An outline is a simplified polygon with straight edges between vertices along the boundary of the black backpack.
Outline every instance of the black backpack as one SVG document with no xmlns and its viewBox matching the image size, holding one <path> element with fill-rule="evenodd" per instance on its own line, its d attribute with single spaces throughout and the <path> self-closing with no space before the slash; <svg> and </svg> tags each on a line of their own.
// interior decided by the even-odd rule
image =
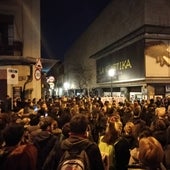
<svg viewBox="0 0 170 170">
<path fill-rule="evenodd" d="M 48 156 L 50 152 L 54 146 L 56 142 L 57 138 L 57 137 L 51 134 L 50 133 L 49 137 L 44 140 L 40 141 L 36 140 L 34 140 L 34 144 L 36 147 L 38 151 L 37 167 L 38 170 L 42 169 L 44 163 L 48 157 Z"/>
<path fill-rule="evenodd" d="M 63 155 L 60 160 L 59 164 L 57 168 L 57 170 L 90 170 L 90 168 L 89 159 L 85 149 L 89 146 L 85 146 L 87 147 L 81 150 L 76 149 L 66 150 L 65 151 Z"/>
</svg>

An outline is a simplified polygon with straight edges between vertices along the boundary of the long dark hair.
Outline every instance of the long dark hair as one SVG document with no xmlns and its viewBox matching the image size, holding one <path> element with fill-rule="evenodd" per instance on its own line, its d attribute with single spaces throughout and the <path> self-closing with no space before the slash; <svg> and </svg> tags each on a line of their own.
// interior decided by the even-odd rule
<svg viewBox="0 0 170 170">
<path fill-rule="evenodd" d="M 114 143 L 118 137 L 119 135 L 118 131 L 115 129 L 115 123 L 113 122 L 109 122 L 107 126 L 106 131 L 102 139 L 102 141 L 108 144 L 108 145 L 113 144 L 114 144 Z"/>
</svg>

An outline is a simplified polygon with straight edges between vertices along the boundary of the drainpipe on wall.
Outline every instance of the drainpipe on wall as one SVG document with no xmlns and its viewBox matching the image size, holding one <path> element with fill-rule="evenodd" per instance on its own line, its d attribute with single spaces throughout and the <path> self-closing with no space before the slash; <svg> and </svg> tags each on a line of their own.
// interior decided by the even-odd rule
<svg viewBox="0 0 170 170">
<path fill-rule="evenodd" d="M 24 103 L 25 97 L 25 93 L 26 89 L 25 89 L 27 84 L 31 82 L 32 82 L 33 78 L 33 66 L 31 63 L 30 68 L 30 75 L 26 77 L 28 77 L 25 83 L 24 84 L 22 92 L 22 97 L 21 98 Z"/>
</svg>

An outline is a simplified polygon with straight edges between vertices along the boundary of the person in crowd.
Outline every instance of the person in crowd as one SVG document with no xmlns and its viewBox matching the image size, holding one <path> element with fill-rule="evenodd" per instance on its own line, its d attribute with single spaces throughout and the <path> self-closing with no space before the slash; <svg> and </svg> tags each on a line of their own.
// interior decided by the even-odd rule
<svg viewBox="0 0 170 170">
<path fill-rule="evenodd" d="M 136 104 L 136 105 L 133 110 L 133 117 L 132 121 L 134 125 L 133 128 L 132 132 L 134 137 L 135 137 L 136 143 L 138 143 L 138 135 L 139 135 L 142 130 L 143 132 L 143 128 L 144 130 L 146 127 L 147 126 L 145 121 L 141 119 L 140 114 L 141 116 L 141 109 L 140 105 Z"/>
<path fill-rule="evenodd" d="M 103 132 L 103 128 L 105 128 L 106 120 L 101 117 L 103 117 L 99 110 L 94 109 L 91 114 L 89 118 L 89 125 L 91 133 L 91 137 L 92 141 L 96 142 L 98 144 L 100 134 Z"/>
<path fill-rule="evenodd" d="M 69 122 L 71 118 L 70 107 L 68 106 L 66 101 L 62 101 L 61 104 L 60 108 L 59 109 L 57 119 L 56 119 L 58 123 L 58 127 L 61 129 L 65 123 Z"/>
<path fill-rule="evenodd" d="M 149 127 L 151 124 L 151 123 L 155 118 L 155 110 L 157 106 L 156 105 L 154 101 L 154 99 L 150 99 L 150 103 L 149 101 L 147 109 L 146 115 L 147 113 L 146 118 L 146 123 Z"/>
<path fill-rule="evenodd" d="M 169 125 L 169 118 L 167 115 L 163 105 L 156 106 L 153 100 L 147 105 L 142 117 L 142 106 L 139 101 L 137 102 L 131 103 L 131 101 L 126 101 L 118 104 L 114 99 L 108 101 L 98 100 L 97 97 L 89 98 L 84 96 L 83 98 L 78 97 L 68 98 L 64 97 L 53 100 L 52 99 L 48 105 L 49 99 L 38 100 L 37 104 L 41 105 L 41 109 L 35 112 L 38 114 L 32 114 L 32 110 L 20 117 L 16 114 L 4 114 L 11 116 L 9 121 L 14 122 L 23 123 L 28 133 L 29 131 L 30 142 L 33 142 L 38 150 L 38 160 L 37 169 L 39 166 L 41 170 L 55 170 L 65 149 L 69 149 L 68 144 L 77 146 L 76 142 L 79 141 L 84 145 L 84 140 L 94 144 L 87 149 L 87 154 L 90 155 L 90 159 L 92 163 L 91 155 L 96 156 L 91 150 L 97 152 L 97 156 L 99 159 L 99 164 L 104 163 L 100 159 L 101 154 L 98 144 L 107 145 L 110 137 L 111 141 L 113 134 L 115 142 L 113 142 L 114 149 L 115 163 L 114 163 L 116 170 L 126 170 L 128 163 L 127 163 L 133 148 L 138 152 L 134 153 L 138 156 L 139 150 L 139 140 L 142 132 L 150 127 L 150 129 L 156 139 L 161 143 L 163 148 L 166 149 L 168 145 L 166 138 L 166 130 Z M 83 131 L 79 134 L 70 128 L 70 121 L 73 119 L 71 118 L 82 115 L 88 118 L 88 125 L 85 132 Z M 114 124 L 114 129 L 110 130 L 108 124 Z M 30 119 L 29 124 L 24 124 L 24 120 Z M 2 134 L 1 134 L 1 145 L 3 141 Z M 136 157 L 138 163 L 140 158 Z M 93 168 L 97 167 L 91 163 Z M 78 126 L 77 124 L 78 129 L 84 125 Z M 105 140 L 105 135 L 109 137 Z M 149 116 L 149 112 L 151 112 L 151 116 Z M 46 113 L 48 113 L 48 117 L 46 117 Z M 4 127 L 8 125 L 8 121 Z M 143 135 L 143 137 L 147 137 L 147 135 Z M 23 108 L 26 106 L 22 106 L 22 110 Z M 76 121 L 78 122 L 78 117 Z M 65 125 L 69 124 L 69 126 Z"/>
<path fill-rule="evenodd" d="M 121 118 L 123 117 L 125 108 L 126 107 L 125 103 L 121 102 L 118 102 L 117 108 L 117 112 L 118 111 Z M 123 119 L 122 122 L 123 124 Z M 127 104 L 127 103 L 126 102 L 126 104 Z"/>
<path fill-rule="evenodd" d="M 107 126 L 106 131 L 104 135 L 100 137 L 99 144 L 98 144 L 102 157 L 103 162 L 105 169 L 106 170 L 115 170 L 115 156 L 114 143 L 116 140 L 117 139 L 115 134 L 118 132 L 116 131 L 114 122 L 109 122 Z"/>
<path fill-rule="evenodd" d="M 166 131 L 167 128 L 165 123 L 162 119 L 158 119 L 154 121 L 154 123 L 153 121 L 151 126 L 150 128 L 152 132 L 153 137 L 155 137 L 161 144 L 163 148 L 166 144 L 166 138 L 167 140 L 166 136 L 166 134 L 167 136 Z"/>
<path fill-rule="evenodd" d="M 49 117 L 44 117 L 42 118 L 41 119 L 39 125 L 41 129 L 41 131 L 34 136 L 33 135 L 32 141 L 33 139 L 33 143 L 36 147 L 38 151 L 37 170 L 42 170 L 43 165 L 47 158 L 50 152 L 55 144 L 57 140 L 57 137 L 53 134 L 51 132 L 51 125 L 52 119 Z"/>
<path fill-rule="evenodd" d="M 166 143 L 163 149 L 164 149 L 164 153 L 165 155 L 164 160 L 164 164 L 167 170 L 170 170 L 170 126 L 169 126 L 166 131 Z"/>
<path fill-rule="evenodd" d="M 133 149 L 135 146 L 135 137 L 133 135 L 133 129 L 134 125 L 133 122 L 127 122 L 124 127 L 123 137 L 128 141 L 129 145 L 129 149 Z"/>
<path fill-rule="evenodd" d="M 114 125 L 112 131 L 112 137 L 114 137 L 114 143 L 113 143 L 115 154 L 115 169 L 118 170 L 126 170 L 129 161 L 130 155 L 129 147 L 129 143 L 123 135 L 122 132 L 123 128 L 123 124 L 122 123 L 118 112 L 114 112 L 111 116 L 108 117 L 108 123 L 113 123 Z M 112 139 L 113 141 L 113 138 Z"/>
<path fill-rule="evenodd" d="M 4 130 L 4 134 L 3 132 L 4 138 L 5 146 L 2 147 L 0 153 L 0 169 L 3 170 L 36 170 L 37 156 L 37 151 L 36 147 L 32 144 L 27 143 L 23 144 L 21 144 L 22 138 L 24 134 L 24 126 L 20 124 L 12 123 L 11 122 Z"/>
<path fill-rule="evenodd" d="M 88 127 L 89 122 L 87 116 L 86 116 L 83 114 L 77 114 L 71 118 L 70 123 L 70 134 L 68 138 L 62 141 L 60 148 L 60 153 L 58 150 L 58 154 L 56 160 L 56 161 L 59 164 L 60 159 L 64 153 L 64 151 L 73 149 L 77 150 L 78 149 L 80 150 L 85 149 L 86 152 L 89 160 L 90 168 L 90 169 L 95 170 L 104 170 L 102 159 L 98 145 L 96 143 L 92 142 L 88 139 L 86 131 Z"/>
<path fill-rule="evenodd" d="M 116 133 L 114 134 L 116 137 L 116 141 L 114 142 L 115 154 L 116 170 L 127 170 L 127 166 L 129 161 L 130 155 L 129 144 L 125 137 L 123 137 L 122 133 L 123 125 L 121 121 L 115 121 L 115 125 Z"/>
<path fill-rule="evenodd" d="M 61 130 L 58 126 L 58 122 L 56 120 L 52 120 L 51 126 L 51 130 L 52 134 L 57 135 L 55 136 L 59 135 L 60 136 L 62 132 L 62 128 Z"/>
<path fill-rule="evenodd" d="M 32 103 L 30 99 L 26 100 L 25 99 L 23 106 L 17 113 L 20 118 L 24 118 L 28 117 L 33 114 L 34 114 L 34 110 L 32 106 Z"/>
<path fill-rule="evenodd" d="M 32 105 L 33 109 L 38 111 L 39 107 L 40 107 L 37 102 L 37 100 L 38 99 L 34 98 L 32 100 Z"/>
<path fill-rule="evenodd" d="M 61 140 L 67 139 L 69 137 L 70 131 L 70 122 L 68 122 L 64 124 L 62 128 Z"/>
<path fill-rule="evenodd" d="M 13 99 L 13 107 L 12 111 L 16 113 L 22 108 L 22 102 L 20 97 L 17 97 Z"/>
<path fill-rule="evenodd" d="M 162 147 L 164 147 L 166 143 L 166 130 L 168 127 L 170 123 L 168 117 L 167 119 L 166 108 L 161 106 L 161 107 L 156 108 L 155 111 L 155 117 L 153 121 L 151 122 L 150 129 L 152 130 L 153 134 L 154 137 L 161 143 Z"/>
<path fill-rule="evenodd" d="M 28 132 L 29 138 L 31 142 L 35 136 L 40 132 L 43 130 L 41 129 L 39 124 L 40 122 L 40 116 L 38 115 L 30 115 L 30 120 L 29 124 L 26 129 Z"/>
<path fill-rule="evenodd" d="M 37 112 L 38 115 L 41 116 L 48 116 L 48 108 L 46 102 L 42 102 L 40 105 L 40 108 Z"/>
<path fill-rule="evenodd" d="M 139 142 L 139 159 L 142 164 L 150 170 L 164 170 L 166 169 L 164 165 L 163 166 L 164 153 L 163 149 L 161 145 L 157 139 L 151 136 L 149 137 L 145 137 L 140 139 Z"/>
<path fill-rule="evenodd" d="M 3 104 L 3 109 L 2 109 L 4 113 L 10 113 L 12 108 L 12 100 L 10 96 L 8 95 L 7 94 Z"/>
<path fill-rule="evenodd" d="M 128 165 L 129 167 L 131 166 L 136 167 L 140 167 L 141 165 L 138 157 L 139 153 L 139 140 L 144 137 L 147 137 L 152 136 L 152 132 L 148 126 L 146 126 L 145 129 L 143 129 L 140 133 L 137 138 L 137 143 L 135 143 L 135 147 L 131 149 L 130 150 L 130 157 Z"/>
<path fill-rule="evenodd" d="M 147 100 L 142 99 L 140 103 L 141 109 L 141 116 L 140 114 L 141 119 L 145 121 L 148 126 L 147 121 L 148 118 L 147 117 L 147 112 L 148 104 Z"/>
<path fill-rule="evenodd" d="M 0 147 L 3 146 L 4 142 L 3 132 L 6 126 L 7 126 L 12 122 L 10 114 L 2 113 L 0 113 Z"/>
<path fill-rule="evenodd" d="M 61 142 L 69 137 L 70 129 L 70 124 L 68 121 L 67 124 L 66 122 L 62 128 L 62 133 L 59 135 L 57 135 L 57 139 L 55 144 L 52 149 L 48 155 L 48 156 L 43 165 L 42 170 L 56 170 L 57 165 L 56 163 L 56 159 L 58 151 L 59 151 Z"/>
<path fill-rule="evenodd" d="M 170 120 L 169 122 L 168 115 L 166 113 L 166 108 L 164 107 L 157 107 L 155 110 L 155 116 L 152 122 L 151 121 L 151 125 L 150 125 L 152 129 L 152 126 L 154 123 L 155 122 L 158 120 L 160 120 L 164 121 L 164 122 L 167 128 L 170 124 Z"/>
<path fill-rule="evenodd" d="M 131 102 L 126 102 L 124 107 L 123 108 L 123 113 L 121 110 L 120 114 L 121 113 L 120 117 L 121 115 L 121 120 L 123 124 L 123 127 L 127 122 L 131 121 L 131 120 L 133 117 L 133 106 Z"/>
<path fill-rule="evenodd" d="M 108 118 L 106 114 L 102 111 L 102 107 L 99 113 L 98 125 L 99 133 L 99 137 L 103 135 L 105 132 L 107 125 Z"/>
<path fill-rule="evenodd" d="M 170 121 L 168 115 L 168 113 L 165 107 L 163 106 L 159 108 L 158 108 L 155 110 L 156 118 L 161 119 L 165 122 L 167 128 L 170 124 Z M 158 110 L 161 110 L 162 108 L 162 110 L 162 114 L 158 112 L 161 112 L 161 111 Z"/>
</svg>

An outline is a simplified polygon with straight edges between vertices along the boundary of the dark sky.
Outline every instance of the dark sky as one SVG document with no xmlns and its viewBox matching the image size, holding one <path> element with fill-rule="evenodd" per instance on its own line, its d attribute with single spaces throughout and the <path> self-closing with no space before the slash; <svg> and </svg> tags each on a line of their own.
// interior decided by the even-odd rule
<svg viewBox="0 0 170 170">
<path fill-rule="evenodd" d="M 70 46 L 80 35 L 87 27 L 99 14 L 102 10 L 111 0 L 41 0 L 41 29 L 42 49 L 41 54 L 42 58 L 46 58 L 55 59 L 63 61 L 63 58 L 64 54 Z"/>
</svg>

